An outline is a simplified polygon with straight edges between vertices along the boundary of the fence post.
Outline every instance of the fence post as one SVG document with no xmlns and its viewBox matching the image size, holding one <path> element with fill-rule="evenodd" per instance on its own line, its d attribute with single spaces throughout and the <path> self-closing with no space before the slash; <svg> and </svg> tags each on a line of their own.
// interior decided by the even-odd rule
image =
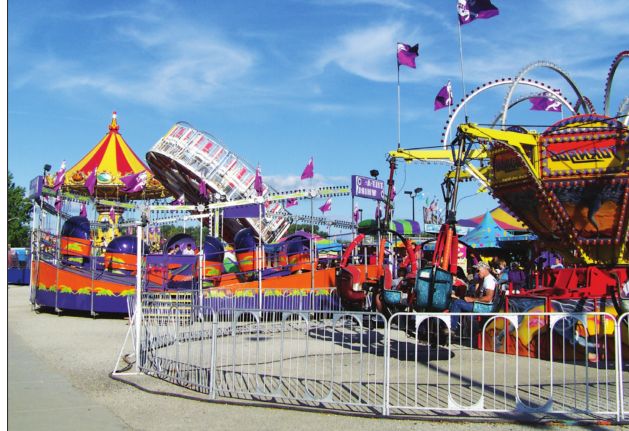
<svg viewBox="0 0 629 431">
<path fill-rule="evenodd" d="M 384 346 L 385 350 L 384 361 L 384 376 L 383 399 L 383 407 L 382 411 L 384 416 L 389 416 L 390 414 L 389 392 L 390 376 L 390 369 L 389 365 L 391 348 L 390 335 L 390 326 L 392 321 L 394 317 L 398 316 L 398 314 L 393 314 L 389 319 L 385 319 L 385 328 Z"/>
<path fill-rule="evenodd" d="M 209 312 L 211 316 L 212 328 L 211 349 L 210 364 L 209 399 L 216 399 L 216 377 L 215 379 L 216 371 L 217 345 L 218 321 L 218 314 L 210 310 Z"/>
</svg>

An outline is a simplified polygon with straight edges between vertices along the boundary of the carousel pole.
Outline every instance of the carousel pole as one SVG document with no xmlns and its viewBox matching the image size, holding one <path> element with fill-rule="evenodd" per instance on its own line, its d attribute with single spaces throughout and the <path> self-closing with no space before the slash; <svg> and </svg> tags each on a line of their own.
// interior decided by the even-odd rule
<svg viewBox="0 0 629 431">
<path fill-rule="evenodd" d="M 61 224 L 63 205 L 63 200 L 60 196 L 60 208 L 57 212 L 57 219 L 56 236 L 57 234 L 56 243 L 56 266 L 55 264 L 56 272 L 55 297 L 55 312 L 60 313 L 61 311 L 58 307 L 59 280 L 59 271 L 61 263 Z"/>
<path fill-rule="evenodd" d="M 142 310 L 142 297 L 141 293 L 142 289 L 142 241 L 143 231 L 142 222 L 139 222 L 136 228 L 136 293 L 135 310 L 133 315 L 135 327 L 135 349 L 136 359 L 135 364 L 136 372 L 140 373 L 140 354 L 141 342 L 140 338 L 141 334 Z"/>
<path fill-rule="evenodd" d="M 313 248 L 314 222 L 313 210 L 314 202 L 314 188 L 312 194 L 310 201 L 310 211 L 311 231 L 309 248 L 310 252 L 311 274 L 311 296 L 310 301 L 312 301 L 314 293 L 315 283 L 315 279 L 314 274 L 315 268 L 314 264 L 315 254 L 316 254 Z"/>
<path fill-rule="evenodd" d="M 92 245 L 90 252 L 91 285 L 90 294 L 90 312 L 92 316 L 96 316 L 94 309 L 94 299 L 95 301 L 94 294 L 95 294 L 94 289 L 94 275 L 96 268 L 95 262 L 97 258 L 96 251 L 96 243 L 92 237 L 91 241 Z M 95 217 L 94 220 L 97 220 L 98 216 L 98 212 L 94 203 L 94 213 Z"/>
<path fill-rule="evenodd" d="M 203 292 L 203 287 L 204 267 L 205 260 L 203 244 L 203 218 L 199 218 L 199 249 L 198 256 L 199 260 L 198 264 L 199 270 L 199 311 L 202 318 Z"/>
<path fill-rule="evenodd" d="M 262 248 L 262 204 L 260 201 L 259 206 L 259 215 L 258 219 L 259 223 L 258 246 L 257 262 L 258 268 L 258 301 L 259 311 L 262 311 L 262 275 L 262 268 L 263 264 L 262 261 L 263 257 Z"/>
</svg>

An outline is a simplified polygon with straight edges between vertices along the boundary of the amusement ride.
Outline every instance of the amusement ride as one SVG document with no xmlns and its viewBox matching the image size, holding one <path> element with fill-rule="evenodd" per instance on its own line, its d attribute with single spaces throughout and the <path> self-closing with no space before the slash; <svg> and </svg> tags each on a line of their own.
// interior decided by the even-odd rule
<svg viewBox="0 0 629 431">
<path fill-rule="evenodd" d="M 466 245 L 457 233 L 457 208 L 460 181 L 476 180 L 515 218 L 533 233 L 526 238 L 531 250 L 549 250 L 562 257 L 565 268 L 531 268 L 526 289 L 498 288 L 491 302 L 475 304 L 474 312 L 526 311 L 600 311 L 618 315 L 629 310 L 629 163 L 627 158 L 629 107 L 626 97 L 615 115 L 609 114 L 610 97 L 615 71 L 629 50 L 615 56 L 607 78 L 601 114 L 562 69 L 550 62 L 536 62 L 524 68 L 517 76 L 487 82 L 466 95 L 451 113 L 442 133 L 443 149 L 396 149 L 388 153 L 389 175 L 381 199 L 385 205 L 382 219 L 362 227 L 355 221 L 329 220 L 324 217 L 294 216 L 286 209 L 288 200 L 307 200 L 354 195 L 349 186 L 325 187 L 283 192 L 264 185 L 263 190 L 255 190 L 256 170 L 212 136 L 185 123 L 176 123 L 147 153 L 145 165 L 122 140 L 115 114 L 106 135 L 87 155 L 65 173 L 65 183 L 59 186 L 51 177 L 36 177 L 30 190 L 35 206 L 31 277 L 32 303 L 39 306 L 99 312 L 126 312 L 127 298 L 135 293 L 136 278 L 141 276 L 144 291 L 197 290 L 190 301 L 243 297 L 262 307 L 270 297 L 307 296 L 323 291 L 324 297 L 347 309 L 376 310 L 388 315 L 397 311 L 448 311 L 452 293 L 463 288 L 458 259 L 459 244 Z M 451 166 L 441 186 L 447 211 L 427 265 L 420 264 L 425 254 L 423 244 L 392 228 L 396 162 L 440 162 Z M 506 122 L 511 108 L 532 97 L 544 97 L 559 104 L 571 114 L 540 133 Z M 322 264 L 316 243 L 322 241 L 311 232 L 286 233 L 291 224 L 297 222 L 338 227 L 357 234 L 348 244 L 334 244 L 339 265 Z M 503 106 L 492 124 L 457 123 L 457 118 L 479 94 L 502 86 L 507 88 Z M 574 94 L 574 104 L 559 90 L 526 76 L 537 68 L 548 69 L 563 78 Z M 199 223 L 199 239 L 184 232 L 159 241 L 160 226 L 170 223 Z M 519 340 L 511 333 L 503 344 L 489 347 L 514 351 L 509 345 L 530 343 L 534 336 L 520 331 Z M 70 215 L 86 203 L 93 208 L 95 217 Z M 144 225 L 142 243 L 123 229 Z M 394 285 L 394 270 L 400 266 L 409 268 L 402 282 Z M 576 333 L 598 323 L 588 319 L 575 323 Z M 529 96 L 515 97 L 520 86 L 534 90 Z M 143 255 L 143 272 L 137 275 L 136 254 Z M 484 327 L 485 332 L 509 331 L 496 325 Z M 146 253 L 151 242 L 159 243 L 154 252 Z M 390 250 L 397 239 L 401 247 L 396 252 Z M 189 255 L 171 252 L 191 248 Z M 367 260 L 368 247 L 376 257 Z M 92 191 L 87 182 L 96 178 Z"/>
</svg>

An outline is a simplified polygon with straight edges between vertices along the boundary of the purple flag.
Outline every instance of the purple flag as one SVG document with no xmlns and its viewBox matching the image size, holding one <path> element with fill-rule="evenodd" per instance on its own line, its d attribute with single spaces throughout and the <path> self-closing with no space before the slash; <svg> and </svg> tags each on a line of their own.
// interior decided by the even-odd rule
<svg viewBox="0 0 629 431">
<path fill-rule="evenodd" d="M 183 205 L 185 202 L 185 198 L 183 193 L 181 196 L 171 202 L 170 205 Z"/>
<path fill-rule="evenodd" d="M 94 195 L 95 188 L 97 183 L 96 168 L 88 175 L 88 176 L 85 181 L 85 186 L 88 190 L 90 197 Z"/>
<path fill-rule="evenodd" d="M 359 221 L 360 215 L 360 211 L 358 205 L 355 205 L 353 211 L 353 217 L 354 223 L 358 223 Z"/>
<path fill-rule="evenodd" d="M 380 205 L 380 202 L 378 202 L 376 207 L 375 216 L 376 221 L 382 217 L 382 213 Z"/>
<path fill-rule="evenodd" d="M 61 212 L 62 204 L 62 200 L 60 195 L 57 195 L 57 196 L 54 203 L 55 210 L 59 213 Z"/>
<path fill-rule="evenodd" d="M 460 25 L 465 25 L 477 19 L 487 19 L 500 14 L 498 8 L 493 5 L 490 0 L 457 0 L 457 11 Z"/>
<path fill-rule="evenodd" d="M 450 80 L 446 85 L 441 88 L 438 94 L 435 99 L 434 104 L 434 109 L 435 111 L 452 105 L 453 101 L 452 89 Z"/>
<path fill-rule="evenodd" d="M 145 170 L 136 174 L 132 174 L 119 178 L 124 185 L 121 190 L 126 193 L 136 193 L 142 191 L 145 187 L 147 179 L 147 174 Z"/>
<path fill-rule="evenodd" d="M 298 200 L 295 198 L 291 198 L 286 201 L 285 208 L 287 208 L 298 205 Z"/>
<path fill-rule="evenodd" d="M 418 44 L 411 46 L 407 44 L 401 43 L 397 43 L 397 58 L 398 66 L 403 65 L 407 66 L 411 68 L 416 68 L 415 59 L 418 55 Z"/>
<path fill-rule="evenodd" d="M 87 208 L 84 202 L 83 204 L 82 202 L 80 210 L 80 214 L 78 214 L 82 217 L 87 217 Z"/>
<path fill-rule="evenodd" d="M 301 180 L 307 179 L 309 178 L 313 178 L 314 174 L 314 166 L 313 157 L 311 157 L 308 163 L 304 169 L 301 175 Z"/>
<path fill-rule="evenodd" d="M 110 207 L 109 216 L 110 222 L 113 224 L 115 224 L 115 211 L 113 206 Z"/>
<path fill-rule="evenodd" d="M 548 97 L 539 96 L 541 97 L 533 97 L 529 98 L 532 105 L 530 110 L 542 111 L 553 112 L 562 112 L 562 106 L 561 102 Z"/>
<path fill-rule="evenodd" d="M 199 183 L 199 191 L 200 195 L 206 198 L 210 197 L 209 196 L 207 185 L 204 180 L 201 180 Z"/>
<path fill-rule="evenodd" d="M 331 210 L 332 200 L 331 198 L 328 198 L 325 203 L 321 206 L 320 205 L 319 210 L 323 213 L 324 213 Z"/>
<path fill-rule="evenodd" d="M 260 168 L 259 165 L 256 170 L 255 178 L 254 183 L 254 188 L 257 193 L 258 196 L 262 196 L 264 192 L 264 186 Z"/>
<path fill-rule="evenodd" d="M 65 159 L 62 163 L 60 168 L 56 173 L 53 185 L 53 190 L 57 191 L 64 185 L 65 181 L 65 166 L 66 164 Z"/>
</svg>

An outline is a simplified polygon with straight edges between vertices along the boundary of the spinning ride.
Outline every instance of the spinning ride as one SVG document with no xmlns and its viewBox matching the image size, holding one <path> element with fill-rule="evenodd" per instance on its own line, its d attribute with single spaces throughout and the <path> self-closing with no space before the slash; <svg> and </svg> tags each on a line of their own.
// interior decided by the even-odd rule
<svg viewBox="0 0 629 431">
<path fill-rule="evenodd" d="M 255 178 L 255 169 L 233 152 L 229 150 L 210 134 L 196 129 L 186 123 L 180 122 L 173 126 L 153 147 L 147 154 L 147 160 L 158 178 L 169 190 L 173 195 L 179 197 L 183 196 L 188 204 L 207 204 L 211 202 L 246 200 L 256 197 L 257 193 L 253 186 Z M 244 227 L 251 227 L 257 234 L 261 235 L 264 242 L 275 242 L 282 237 L 290 225 L 287 217 L 289 213 L 285 210 L 280 202 L 269 202 L 265 207 L 265 217 L 260 221 L 254 216 L 243 216 L 232 218 L 225 218 L 221 236 L 228 242 L 233 241 L 235 234 Z M 275 193 L 273 189 L 265 185 L 265 193 Z"/>
<path fill-rule="evenodd" d="M 505 309 L 509 311 L 604 311 L 615 315 L 629 309 L 625 290 L 629 285 L 629 239 L 628 235 L 629 177 L 627 112 L 629 107 L 625 101 L 620 105 L 617 118 L 607 116 L 611 84 L 618 65 L 629 53 L 624 51 L 614 59 L 606 86 L 604 105 L 606 114 L 597 114 L 590 100 L 583 96 L 567 75 L 556 66 L 546 62 L 539 62 L 527 67 L 514 79 L 497 80 L 478 88 L 456 107 L 445 128 L 443 142 L 447 139 L 457 114 L 466 103 L 482 91 L 501 85 L 510 85 L 503 108 L 495 123 L 501 120 L 502 126 L 499 130 L 470 123 L 459 125 L 450 150 L 399 150 L 389 152 L 392 159 L 447 162 L 455 166 L 445 177 L 455 190 L 459 180 L 475 178 L 538 236 L 538 248 L 557 251 L 571 268 L 550 270 L 538 275 L 529 290 L 507 298 Z M 574 115 L 557 122 L 540 134 L 517 126 L 505 127 L 508 110 L 520 101 L 539 95 L 528 96 L 511 103 L 517 85 L 546 86 L 538 81 L 525 80 L 524 75 L 539 66 L 556 71 L 567 81 L 576 94 L 577 101 L 573 106 L 557 91 L 546 87 L 544 96 L 562 102 Z M 452 206 L 439 239 L 447 246 L 438 255 L 442 262 L 433 262 L 454 274 L 453 268 L 443 264 L 450 261 L 447 244 L 457 236 L 452 234 L 456 207 Z M 578 322 L 575 332 L 582 337 L 588 333 L 586 328 L 595 322 Z M 507 343 L 490 347 L 510 350 Z M 507 334 L 513 345 L 518 343 L 513 334 Z M 429 288 L 439 294 L 435 283 Z M 493 327 L 491 331 L 506 329 Z"/>
</svg>

